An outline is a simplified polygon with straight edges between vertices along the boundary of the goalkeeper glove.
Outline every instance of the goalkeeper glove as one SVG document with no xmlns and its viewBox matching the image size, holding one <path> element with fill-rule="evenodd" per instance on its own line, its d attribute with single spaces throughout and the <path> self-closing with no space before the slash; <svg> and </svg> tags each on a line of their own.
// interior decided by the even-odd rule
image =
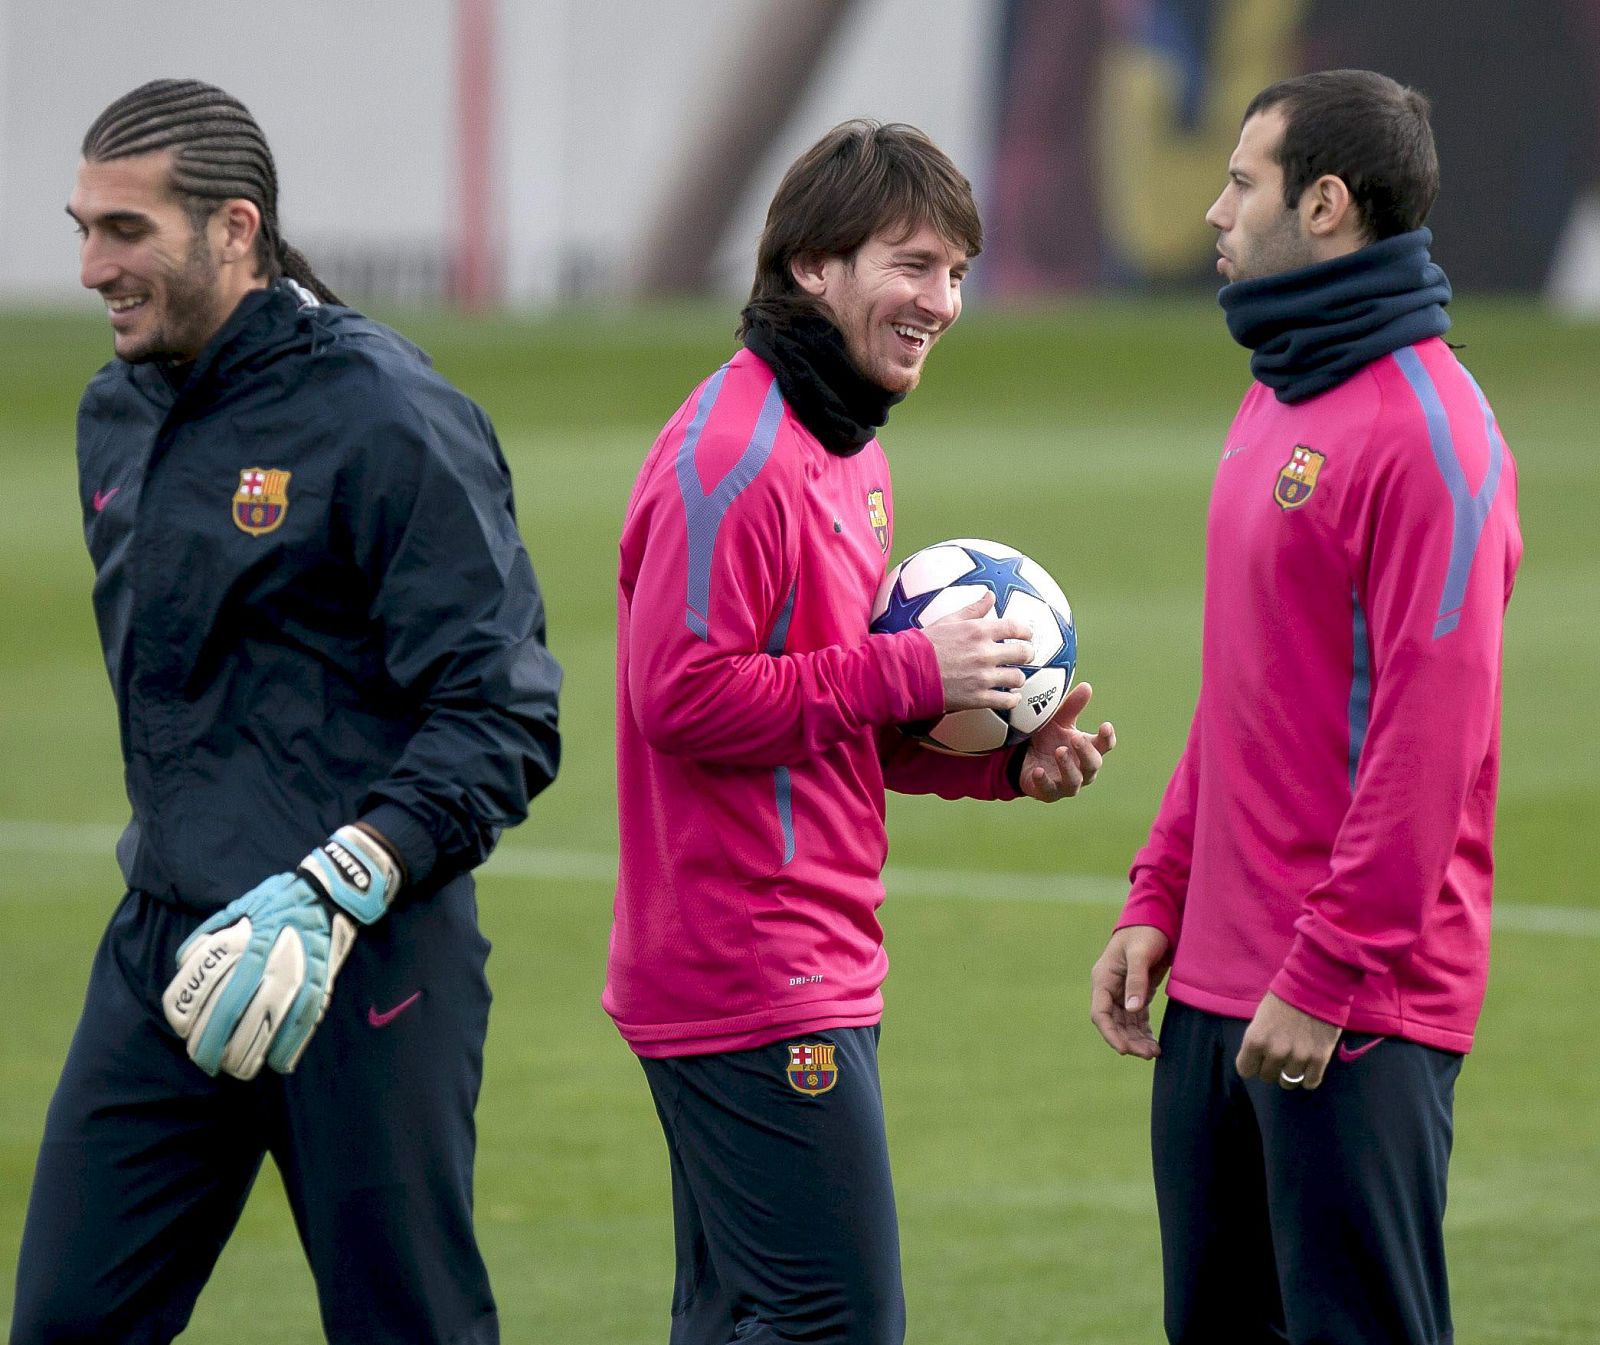
<svg viewBox="0 0 1600 1345">
<path fill-rule="evenodd" d="M 272 876 L 203 922 L 177 951 L 178 971 L 161 998 L 167 1021 L 184 1041 L 190 1058 L 210 1075 L 222 1071 L 246 1081 L 255 1077 L 264 1062 L 283 1074 L 293 1071 L 327 1009 L 335 979 L 354 943 L 357 921 L 370 925 L 384 913 L 403 883 L 399 864 L 373 834 L 353 825 L 340 828 L 293 871 Z"/>
</svg>

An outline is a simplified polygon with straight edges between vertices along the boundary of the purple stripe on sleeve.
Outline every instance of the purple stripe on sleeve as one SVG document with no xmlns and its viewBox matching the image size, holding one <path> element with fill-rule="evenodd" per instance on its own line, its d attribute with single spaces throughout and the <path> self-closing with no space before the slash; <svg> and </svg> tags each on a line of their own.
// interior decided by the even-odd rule
<svg viewBox="0 0 1600 1345">
<path fill-rule="evenodd" d="M 1457 629 L 1472 564 L 1484 524 L 1497 492 L 1504 455 L 1503 444 L 1481 392 L 1468 376 L 1481 405 L 1487 426 L 1490 457 L 1488 470 L 1477 494 L 1470 493 L 1460 459 L 1455 449 L 1446 410 L 1435 383 L 1414 347 L 1406 347 L 1392 354 L 1424 412 L 1434 459 L 1450 493 L 1453 515 L 1453 532 L 1450 556 L 1433 637 L 1437 640 Z"/>
<path fill-rule="evenodd" d="M 1348 709 L 1349 741 L 1348 773 L 1351 789 L 1354 791 L 1360 756 L 1368 730 L 1371 694 L 1370 656 L 1367 619 L 1358 595 L 1352 590 L 1353 616 L 1352 633 L 1353 639 L 1352 682 Z"/>
<path fill-rule="evenodd" d="M 776 802 L 784 847 L 782 864 L 787 865 L 793 860 L 795 853 L 795 840 L 792 810 L 792 783 L 790 770 L 786 765 L 774 768 Z"/>
<path fill-rule="evenodd" d="M 791 588 L 769 639 L 766 652 L 774 656 L 782 653 L 786 644 L 795 604 L 797 591 L 797 583 Z"/>
<path fill-rule="evenodd" d="M 696 464 L 697 444 L 719 393 L 728 367 L 724 365 L 707 381 L 676 458 L 676 474 L 686 513 L 688 540 L 687 606 L 686 621 L 692 632 L 704 641 L 709 639 L 709 597 L 716 536 L 730 506 L 758 475 L 771 451 L 784 407 L 775 379 L 769 388 L 750 440 L 740 458 L 708 494 L 701 489 Z"/>
<path fill-rule="evenodd" d="M 793 860 L 795 852 L 795 840 L 792 811 L 792 783 L 790 769 L 785 766 L 774 767 L 775 796 L 784 847 L 782 864 L 786 865 Z M 791 588 L 768 642 L 766 652 L 774 656 L 781 654 L 786 644 L 798 589 L 796 585 Z"/>
</svg>

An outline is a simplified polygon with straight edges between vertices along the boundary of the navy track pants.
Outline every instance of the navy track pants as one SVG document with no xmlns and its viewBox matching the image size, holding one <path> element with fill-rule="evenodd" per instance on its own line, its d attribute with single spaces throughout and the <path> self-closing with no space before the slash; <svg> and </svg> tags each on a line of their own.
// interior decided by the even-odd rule
<svg viewBox="0 0 1600 1345">
<path fill-rule="evenodd" d="M 1170 1001 L 1163 1021 L 1153 1089 L 1152 1143 L 1163 1252 L 1167 1335 L 1173 1345 L 1451 1345 L 1452 1330 L 1442 1228 L 1451 1145 L 1453 1092 L 1463 1057 L 1404 1040 L 1344 1034 L 1319 1088 L 1308 1092 L 1240 1078 L 1234 1064 L 1247 1024 Z"/>
<path fill-rule="evenodd" d="M 163 1017 L 159 996 L 175 970 L 174 952 L 203 916 L 134 892 L 123 898 L 95 957 L 84 1011 L 48 1112 L 21 1249 L 11 1338 L 13 1345 L 116 1340 L 123 1345 L 168 1342 L 181 1331 L 239 1216 L 265 1154 L 276 1160 L 315 1280 L 326 1337 L 338 1343 L 496 1342 L 497 1316 L 471 1223 L 475 1120 L 490 996 L 471 880 L 465 876 L 361 931 L 337 980 L 327 1015 L 293 1076 L 265 1070 L 251 1082 L 209 1077 L 190 1061 Z"/>
<path fill-rule="evenodd" d="M 897 1224 L 877 1066 L 878 1027 L 818 1031 L 748 1051 L 642 1061 L 666 1138 L 671 1167 L 677 1265 L 670 1345 L 899 1345 L 906 1335 Z M 819 1063 L 819 1046 L 833 1048 L 834 1075 L 825 1092 L 798 1092 L 787 1075 L 795 1061 Z M 827 1072 L 801 1068 L 796 1077 L 803 1089 L 829 1084 Z"/>
</svg>

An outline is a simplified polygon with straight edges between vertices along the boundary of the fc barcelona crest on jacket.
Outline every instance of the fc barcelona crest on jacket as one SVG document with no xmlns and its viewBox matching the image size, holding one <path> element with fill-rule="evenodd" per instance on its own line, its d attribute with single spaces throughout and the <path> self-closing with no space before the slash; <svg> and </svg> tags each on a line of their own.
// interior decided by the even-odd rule
<svg viewBox="0 0 1600 1345">
<path fill-rule="evenodd" d="M 288 508 L 287 488 L 292 474 L 287 471 L 254 467 L 241 470 L 239 485 L 233 497 L 233 520 L 241 530 L 254 537 L 273 531 L 282 523 Z"/>
<path fill-rule="evenodd" d="M 882 550 L 887 554 L 889 545 L 888 532 L 888 519 L 884 503 L 883 490 L 874 488 L 868 492 L 867 501 L 869 520 Z"/>
<path fill-rule="evenodd" d="M 1306 503 L 1315 488 L 1319 472 L 1325 461 L 1325 456 L 1306 447 L 1296 445 L 1289 460 L 1279 471 L 1274 494 L 1275 501 L 1286 511 L 1298 508 Z"/>
<path fill-rule="evenodd" d="M 835 1045 L 828 1043 L 789 1044 L 789 1064 L 786 1072 L 789 1083 L 798 1092 L 809 1095 L 818 1095 L 831 1090 L 837 1082 L 838 1072 L 834 1060 Z"/>
</svg>

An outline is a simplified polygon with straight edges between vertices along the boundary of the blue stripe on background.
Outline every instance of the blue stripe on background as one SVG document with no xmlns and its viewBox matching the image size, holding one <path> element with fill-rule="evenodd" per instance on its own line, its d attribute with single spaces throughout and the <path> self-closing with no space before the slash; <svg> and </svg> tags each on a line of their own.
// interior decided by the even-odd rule
<svg viewBox="0 0 1600 1345">
<path fill-rule="evenodd" d="M 1434 630 L 1435 640 L 1456 630 L 1475 553 L 1498 488 L 1505 449 L 1480 388 L 1468 375 L 1483 411 L 1488 432 L 1489 464 L 1485 478 L 1476 496 L 1469 491 L 1460 458 L 1456 453 L 1446 411 L 1432 378 L 1413 346 L 1394 352 L 1394 357 L 1422 408 L 1428 428 L 1431 450 L 1452 499 L 1453 531 L 1449 563 Z"/>
<path fill-rule="evenodd" d="M 1354 790 L 1358 766 L 1369 724 L 1371 693 L 1371 674 L 1367 619 L 1358 595 L 1352 589 L 1353 617 L 1352 633 L 1353 639 L 1352 680 L 1348 711 L 1349 735 L 1349 755 L 1348 766 L 1350 787 Z"/>
<path fill-rule="evenodd" d="M 784 406 L 775 379 L 770 386 L 750 440 L 738 461 L 708 494 L 701 490 L 695 458 L 699 438 L 721 387 L 728 365 L 724 365 L 705 384 L 691 424 L 676 457 L 676 474 L 687 517 L 688 549 L 687 602 L 686 620 L 691 631 L 703 640 L 709 639 L 709 593 L 716 536 L 730 506 L 760 472 L 773 446 Z"/>
</svg>

